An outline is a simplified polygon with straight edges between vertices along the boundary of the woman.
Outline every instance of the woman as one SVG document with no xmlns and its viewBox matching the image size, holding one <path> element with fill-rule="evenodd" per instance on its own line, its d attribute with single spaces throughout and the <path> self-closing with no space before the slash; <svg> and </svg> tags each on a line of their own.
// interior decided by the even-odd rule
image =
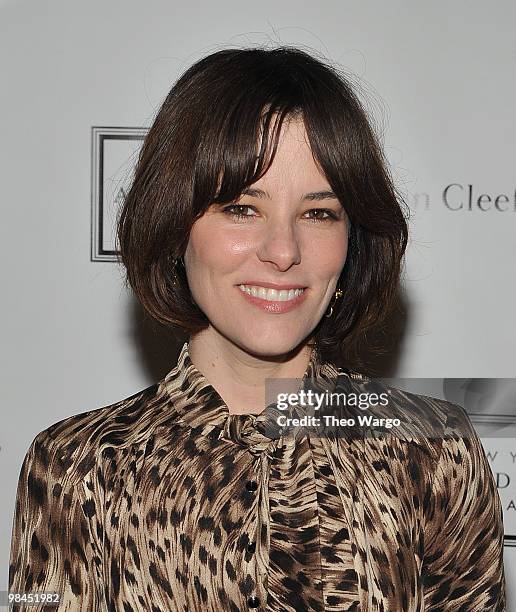
<svg viewBox="0 0 516 612">
<path fill-rule="evenodd" d="M 502 514 L 496 486 L 480 442 L 463 408 L 447 402 L 390 389 L 333 362 L 341 355 L 349 363 L 356 340 L 385 316 L 396 292 L 407 236 L 407 225 L 375 134 L 349 82 L 332 67 L 297 49 L 220 50 L 196 63 L 177 81 L 164 102 L 143 144 L 133 183 L 119 218 L 118 237 L 128 280 L 145 309 L 158 321 L 188 333 L 177 362 L 162 381 L 118 403 L 65 419 L 37 435 L 26 456 L 20 476 L 11 550 L 10 591 L 59 592 L 62 610 L 277 610 L 501 611 L 505 609 Z M 308 382 L 318 389 L 362 393 L 387 392 L 390 404 L 370 406 L 372 415 L 400 419 L 396 432 L 366 427 L 340 427 L 323 434 L 317 428 L 281 427 L 279 403 L 263 400 L 271 381 L 298 380 L 298 392 Z M 339 414 L 358 415 L 349 405 Z"/>
</svg>

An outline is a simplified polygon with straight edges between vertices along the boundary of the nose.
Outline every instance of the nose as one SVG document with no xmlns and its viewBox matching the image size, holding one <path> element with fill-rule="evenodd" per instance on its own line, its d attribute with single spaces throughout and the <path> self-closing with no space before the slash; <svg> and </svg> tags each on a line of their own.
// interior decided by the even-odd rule
<svg viewBox="0 0 516 612">
<path fill-rule="evenodd" d="M 276 221 L 269 224 L 265 229 L 265 236 L 257 252 L 257 256 L 261 261 L 273 264 L 281 271 L 286 271 L 293 265 L 299 264 L 301 260 L 301 250 L 298 238 L 296 234 L 296 229 L 289 223 L 280 223 Z"/>
</svg>

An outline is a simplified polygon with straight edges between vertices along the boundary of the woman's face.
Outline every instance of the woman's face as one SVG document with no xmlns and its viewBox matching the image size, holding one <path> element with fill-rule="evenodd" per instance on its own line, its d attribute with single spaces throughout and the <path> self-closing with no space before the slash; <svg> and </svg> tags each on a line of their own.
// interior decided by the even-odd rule
<svg viewBox="0 0 516 612">
<path fill-rule="evenodd" d="M 347 215 L 313 159 L 302 120 L 295 119 L 283 124 L 277 153 L 267 173 L 255 183 L 233 204 L 212 205 L 193 225 L 184 258 L 189 286 L 194 299 L 211 323 L 209 333 L 215 331 L 250 354 L 266 357 L 285 354 L 304 342 L 320 321 L 333 297 L 336 285 L 347 256 Z"/>
</svg>

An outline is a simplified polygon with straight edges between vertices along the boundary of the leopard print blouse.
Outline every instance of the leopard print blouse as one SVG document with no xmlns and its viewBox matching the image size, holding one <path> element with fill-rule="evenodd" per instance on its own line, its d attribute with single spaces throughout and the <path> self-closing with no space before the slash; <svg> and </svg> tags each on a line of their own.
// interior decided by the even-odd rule
<svg viewBox="0 0 516 612">
<path fill-rule="evenodd" d="M 230 413 L 223 399 L 191 362 L 186 342 L 173 369 L 159 382 L 119 402 L 65 419 L 37 434 L 27 452 L 19 478 L 12 536 L 9 582 L 10 591 L 57 592 L 61 596 L 59 608 L 33 605 L 26 610 L 150 612 L 293 611 L 500 612 L 505 610 L 502 511 L 496 485 L 480 441 L 463 409 L 458 405 L 388 387 L 389 407 L 375 406 L 376 416 L 399 417 L 401 424 L 392 435 L 358 432 L 320 436 L 266 433 L 276 409 L 268 406 L 262 414 L 240 415 Z M 380 383 L 323 361 L 315 348 L 304 378 L 323 386 L 333 383 L 358 392 L 378 391 Z"/>
</svg>

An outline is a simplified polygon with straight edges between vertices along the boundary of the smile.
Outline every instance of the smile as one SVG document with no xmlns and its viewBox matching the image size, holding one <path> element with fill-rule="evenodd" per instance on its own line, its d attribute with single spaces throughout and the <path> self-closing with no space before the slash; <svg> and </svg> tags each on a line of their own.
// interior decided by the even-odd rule
<svg viewBox="0 0 516 612">
<path fill-rule="evenodd" d="M 239 289 L 243 292 L 260 299 L 271 302 L 287 302 L 293 300 L 301 295 L 306 289 L 301 289 L 279 290 L 257 286 L 238 285 Z"/>
</svg>

